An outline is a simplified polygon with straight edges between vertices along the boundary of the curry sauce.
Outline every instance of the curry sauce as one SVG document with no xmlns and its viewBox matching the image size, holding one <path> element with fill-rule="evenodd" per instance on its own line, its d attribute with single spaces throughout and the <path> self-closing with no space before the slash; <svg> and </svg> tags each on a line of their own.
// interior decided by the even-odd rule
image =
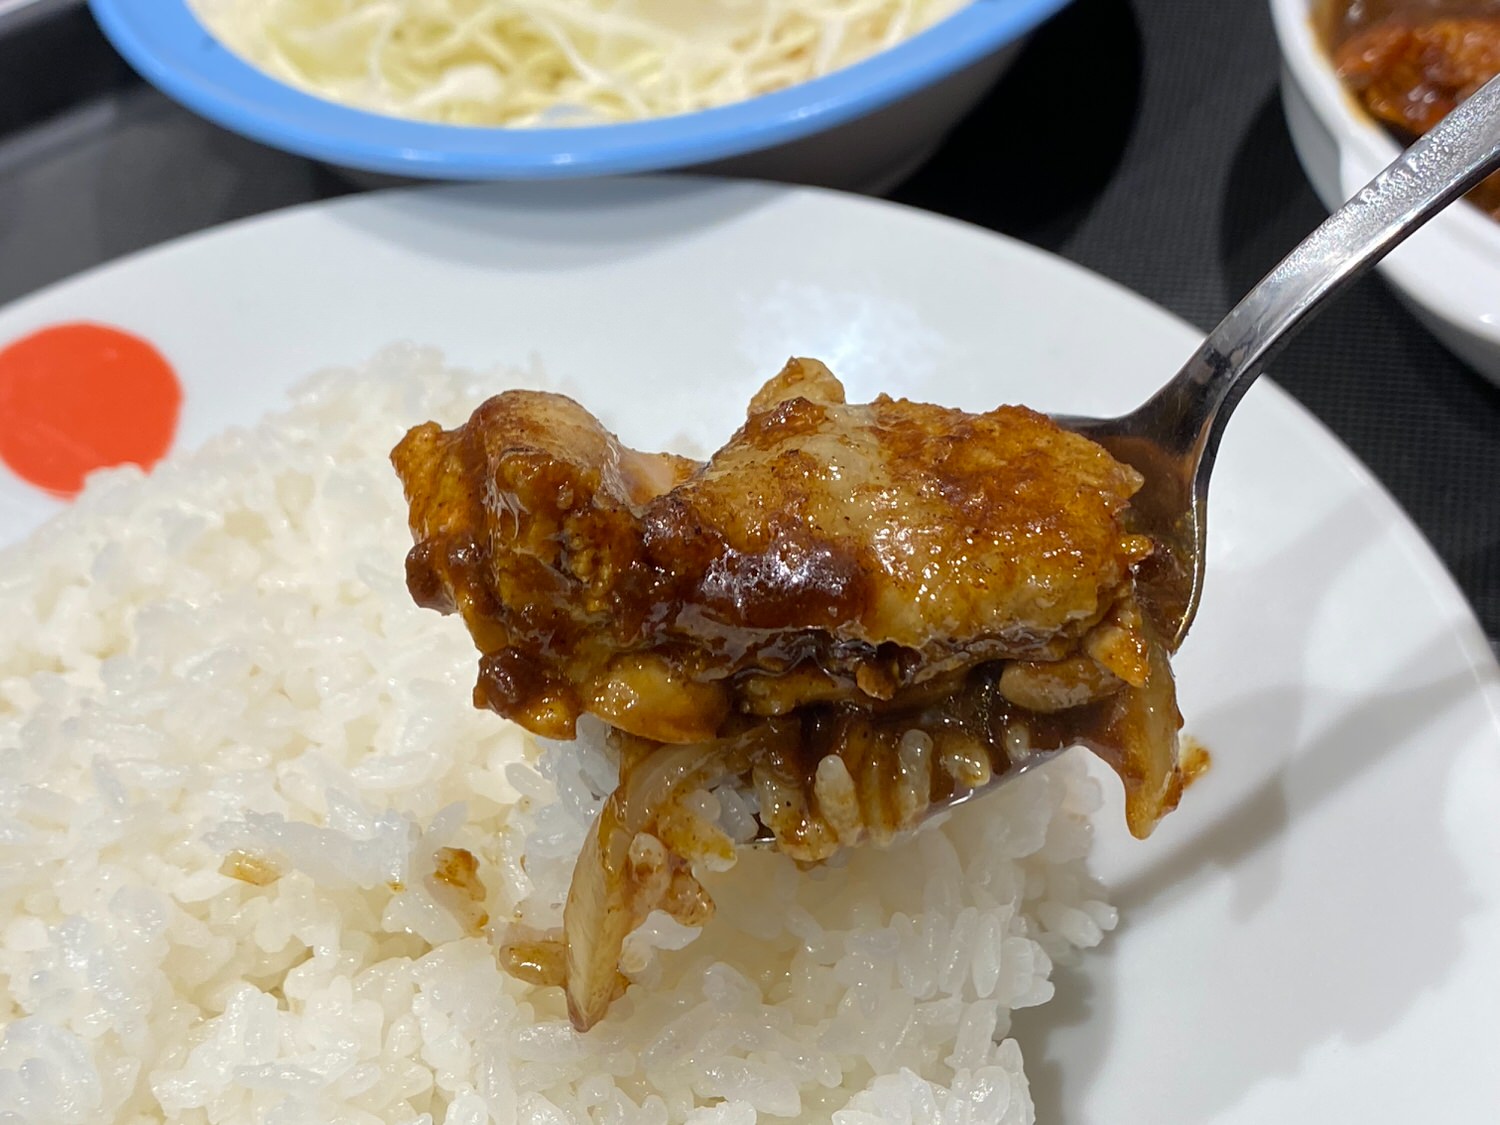
<svg viewBox="0 0 1500 1125">
<path fill-rule="evenodd" d="M 1342 81 L 1367 111 L 1407 144 L 1428 130 L 1500 71 L 1500 0 L 1325 0 L 1315 14 L 1315 25 Z M 1500 220 L 1500 173 L 1485 180 L 1468 195 L 1470 200 Z"/>
</svg>

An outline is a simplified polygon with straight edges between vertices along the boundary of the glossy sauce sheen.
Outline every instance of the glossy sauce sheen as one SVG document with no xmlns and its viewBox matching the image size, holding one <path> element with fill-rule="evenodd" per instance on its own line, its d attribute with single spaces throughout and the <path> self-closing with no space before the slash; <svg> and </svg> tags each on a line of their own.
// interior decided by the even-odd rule
<svg viewBox="0 0 1500 1125">
<path fill-rule="evenodd" d="M 797 670 L 797 701 L 810 694 L 865 701 L 992 658 L 1058 659 L 1107 614 L 1152 545 L 1121 521 L 1139 479 L 1098 447 L 1023 408 L 1004 407 L 984 416 L 888 399 L 853 406 L 842 403 L 842 388 L 784 376 L 758 399 L 745 426 L 707 465 L 625 449 L 577 404 L 554 395 L 515 391 L 491 399 L 460 429 L 415 428 L 393 454 L 411 503 L 415 545 L 408 559 L 408 582 L 418 603 L 463 616 L 483 655 L 476 700 L 549 737 L 571 737 L 577 716 L 589 710 L 622 728 L 666 743 L 713 738 L 731 710 L 776 714 L 781 677 Z"/>
</svg>

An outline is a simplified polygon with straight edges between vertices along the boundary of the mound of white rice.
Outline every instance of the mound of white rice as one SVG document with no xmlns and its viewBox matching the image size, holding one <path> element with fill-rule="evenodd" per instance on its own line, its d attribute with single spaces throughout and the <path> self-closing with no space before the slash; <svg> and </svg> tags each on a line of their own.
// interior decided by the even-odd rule
<svg viewBox="0 0 1500 1125">
<path fill-rule="evenodd" d="M 559 989 L 532 989 L 496 969 L 495 947 L 512 923 L 554 926 L 585 825 L 613 778 L 594 747 L 541 747 L 517 728 L 469 705 L 476 658 L 461 622 L 414 608 L 403 586 L 404 504 L 386 455 L 407 425 L 431 417 L 453 425 L 505 381 L 451 372 L 433 353 L 394 348 L 365 371 L 326 373 L 302 387 L 288 413 L 162 466 L 149 480 L 123 470 L 96 477 L 73 509 L 0 559 L 0 1115 L 20 1122 L 495 1123 L 836 1121 L 1022 1123 L 1034 1120 L 1009 1013 L 1049 999 L 1051 966 L 1100 938 L 1116 919 L 1082 866 L 1096 795 L 1079 762 L 1066 759 L 887 851 L 861 850 L 840 867 L 803 874 L 777 854 L 753 853 L 708 884 L 720 911 L 701 936 L 655 915 L 627 950 L 638 984 L 584 1037 L 567 1024 Z M 443 848 L 476 856 L 487 928 L 432 876 Z"/>
</svg>

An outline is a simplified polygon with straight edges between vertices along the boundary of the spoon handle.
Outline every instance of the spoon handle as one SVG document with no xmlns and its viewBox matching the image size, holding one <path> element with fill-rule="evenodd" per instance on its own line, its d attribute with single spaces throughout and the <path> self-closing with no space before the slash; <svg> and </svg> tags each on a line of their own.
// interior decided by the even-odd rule
<svg viewBox="0 0 1500 1125">
<path fill-rule="evenodd" d="M 1292 336 L 1308 314 L 1340 292 L 1440 210 L 1500 166 L 1500 79 L 1498 75 L 1466 100 L 1328 218 L 1269 273 L 1220 322 L 1175 377 L 1145 408 L 1175 438 L 1179 452 L 1197 451 L 1204 458 L 1198 477 L 1205 482 L 1227 416 L 1271 357 Z"/>
</svg>

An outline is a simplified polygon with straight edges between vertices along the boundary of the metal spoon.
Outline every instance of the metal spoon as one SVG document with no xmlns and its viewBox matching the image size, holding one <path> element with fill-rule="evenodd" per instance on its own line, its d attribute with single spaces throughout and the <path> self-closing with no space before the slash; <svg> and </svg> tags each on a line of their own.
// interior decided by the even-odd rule
<svg viewBox="0 0 1500 1125">
<path fill-rule="evenodd" d="M 1198 610 L 1204 578 L 1208 486 L 1222 432 L 1235 406 L 1266 364 L 1314 313 L 1455 199 L 1500 167 L 1500 76 L 1484 85 L 1336 211 L 1255 286 L 1210 333 L 1173 379 L 1135 411 L 1118 418 L 1058 417 L 1060 424 L 1087 436 L 1142 473 L 1146 481 L 1131 505 L 1160 546 L 1155 566 L 1138 576 L 1138 586 L 1171 650 L 1180 646 Z"/>
<path fill-rule="evenodd" d="M 1142 529 L 1156 540 L 1159 549 L 1137 576 L 1137 592 L 1169 649 L 1177 650 L 1197 614 L 1204 580 L 1208 487 L 1223 427 L 1250 384 L 1311 315 L 1441 210 L 1500 167 L 1500 80 L 1499 76 L 1483 86 L 1336 211 L 1253 288 L 1208 335 L 1175 376 L 1140 407 L 1119 418 L 1056 417 L 1060 424 L 1092 439 L 1143 474 L 1144 484 L 1131 502 Z M 965 804 L 1055 757 L 1060 751 L 1037 751 L 997 773 L 989 784 L 977 789 L 961 789 L 929 807 L 926 816 Z M 770 830 L 762 828 L 752 843 L 774 843 Z"/>
</svg>

